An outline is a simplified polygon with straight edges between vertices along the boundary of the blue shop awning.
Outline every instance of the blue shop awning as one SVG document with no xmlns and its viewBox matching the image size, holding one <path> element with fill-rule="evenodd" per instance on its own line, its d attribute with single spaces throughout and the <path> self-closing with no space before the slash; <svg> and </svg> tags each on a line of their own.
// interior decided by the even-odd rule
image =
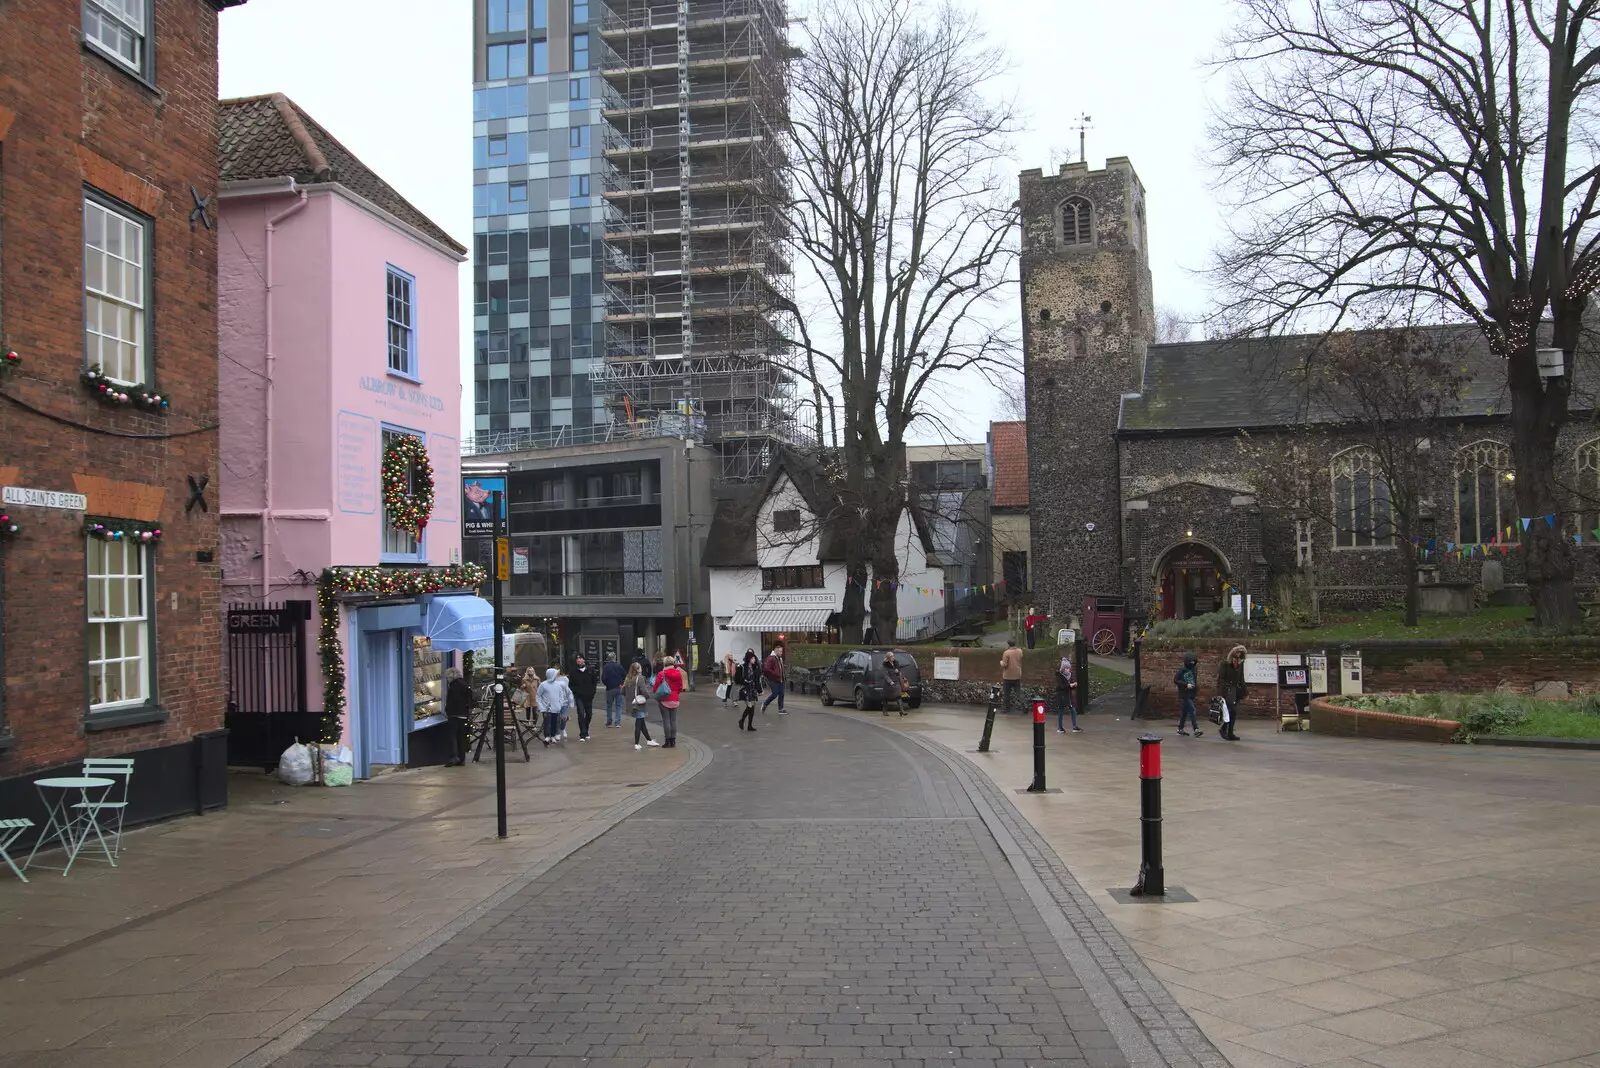
<svg viewBox="0 0 1600 1068">
<path fill-rule="evenodd" d="M 477 596 L 463 595 L 433 598 L 428 607 L 422 632 L 431 642 L 434 649 L 442 651 L 467 651 L 494 646 L 493 608 L 489 602 Z"/>
</svg>

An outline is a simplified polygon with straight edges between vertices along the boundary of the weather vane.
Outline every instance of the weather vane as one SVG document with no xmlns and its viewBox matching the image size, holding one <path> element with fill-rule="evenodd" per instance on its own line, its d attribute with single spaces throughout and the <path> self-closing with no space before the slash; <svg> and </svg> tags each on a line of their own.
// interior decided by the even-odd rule
<svg viewBox="0 0 1600 1068">
<path fill-rule="evenodd" d="M 1083 114 L 1078 119 L 1076 128 L 1079 132 L 1080 142 L 1080 162 L 1086 163 L 1086 131 L 1092 128 L 1092 118 L 1087 114 Z"/>
</svg>

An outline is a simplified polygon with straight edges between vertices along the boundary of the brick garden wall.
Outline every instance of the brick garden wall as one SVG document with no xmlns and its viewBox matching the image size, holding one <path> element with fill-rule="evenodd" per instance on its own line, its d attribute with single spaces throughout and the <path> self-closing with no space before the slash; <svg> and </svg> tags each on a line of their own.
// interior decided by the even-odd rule
<svg viewBox="0 0 1600 1068">
<path fill-rule="evenodd" d="M 1457 721 L 1400 715 L 1342 707 L 1331 701 L 1315 699 L 1310 706 L 1311 729 L 1317 733 L 1338 736 L 1449 743 L 1461 725 Z"/>
<path fill-rule="evenodd" d="M 81 513 L 45 508 L 9 508 L 24 531 L 0 550 L 3 578 L 5 751 L 0 753 L 0 778 L 89 756 L 125 753 L 169 745 L 221 725 L 225 707 L 218 567 L 195 558 L 217 548 L 217 362 L 215 230 L 190 224 L 191 186 L 204 197 L 216 193 L 217 12 L 208 0 L 154 0 L 155 88 L 147 86 L 82 43 L 80 5 L 50 0 L 9 0 L 0 14 L 0 196 L 3 200 L 5 254 L 0 265 L 0 335 L 24 362 L 0 388 L 22 404 L 0 403 L 0 464 L 7 484 L 87 494 L 91 513 L 160 523 L 164 536 L 154 555 L 155 586 L 153 667 L 159 704 L 140 725 L 87 730 L 85 546 Z M 77 380 L 84 363 L 84 187 L 91 187 L 146 216 L 152 229 L 150 275 L 154 288 L 145 332 L 156 387 L 172 401 L 169 415 L 104 407 Z M 185 512 L 189 477 L 209 479 L 209 511 Z"/>
<path fill-rule="evenodd" d="M 1600 693 L 1600 638 L 1576 638 L 1545 641 L 1474 642 L 1470 640 L 1369 641 L 1349 648 L 1363 657 L 1364 692 L 1442 691 L 1447 692 L 1491 692 L 1501 688 L 1531 694 L 1535 681 L 1567 681 L 1573 694 Z M 1263 640 L 1205 639 L 1182 646 L 1152 640 L 1145 643 L 1141 658 L 1142 684 L 1151 687 L 1150 715 L 1177 717 L 1178 701 L 1173 680 L 1187 650 L 1198 654 L 1201 705 L 1215 694 L 1215 681 L 1222 659 L 1234 644 L 1244 644 L 1253 653 L 1303 653 L 1306 646 Z M 1275 715 L 1273 686 L 1252 686 L 1242 711 L 1243 716 Z M 1331 673 L 1336 673 L 1339 646 L 1327 645 Z"/>
</svg>

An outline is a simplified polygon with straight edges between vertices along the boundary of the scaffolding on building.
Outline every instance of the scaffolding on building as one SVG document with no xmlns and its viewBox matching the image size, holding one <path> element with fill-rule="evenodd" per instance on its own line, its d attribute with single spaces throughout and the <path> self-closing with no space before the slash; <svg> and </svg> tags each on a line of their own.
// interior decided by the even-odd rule
<svg viewBox="0 0 1600 1068">
<path fill-rule="evenodd" d="M 760 478 L 777 444 L 804 438 L 788 356 L 786 312 L 793 304 L 781 205 L 787 168 L 781 131 L 787 120 L 785 14 L 782 0 L 608 0 L 601 30 L 605 227 L 605 359 L 591 379 L 616 420 L 652 419 L 664 413 L 693 416 L 705 429 L 705 443 L 721 456 L 723 479 Z"/>
</svg>

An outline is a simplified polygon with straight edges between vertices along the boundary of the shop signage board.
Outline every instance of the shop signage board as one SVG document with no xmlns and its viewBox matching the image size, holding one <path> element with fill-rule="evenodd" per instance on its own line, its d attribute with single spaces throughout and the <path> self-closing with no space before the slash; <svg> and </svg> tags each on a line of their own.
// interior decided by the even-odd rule
<svg viewBox="0 0 1600 1068">
<path fill-rule="evenodd" d="M 942 681 L 958 681 L 960 677 L 960 661 L 958 657 L 936 657 L 933 659 L 934 679 Z"/>
<path fill-rule="evenodd" d="M 304 617 L 298 612 L 293 612 L 283 609 L 229 609 L 227 615 L 227 625 L 229 633 L 283 633 L 291 631 Z"/>
<path fill-rule="evenodd" d="M 523 546 L 513 547 L 512 566 L 512 573 L 516 575 L 525 575 L 530 573 L 530 548 Z"/>
<path fill-rule="evenodd" d="M 1329 692 L 1328 677 L 1328 658 L 1325 652 L 1314 652 L 1307 655 L 1307 665 L 1309 669 L 1310 691 L 1314 694 L 1325 694 Z"/>
<path fill-rule="evenodd" d="M 87 497 L 81 494 L 6 485 L 0 493 L 0 497 L 6 505 L 39 507 L 77 511 L 87 511 Z"/>
</svg>

